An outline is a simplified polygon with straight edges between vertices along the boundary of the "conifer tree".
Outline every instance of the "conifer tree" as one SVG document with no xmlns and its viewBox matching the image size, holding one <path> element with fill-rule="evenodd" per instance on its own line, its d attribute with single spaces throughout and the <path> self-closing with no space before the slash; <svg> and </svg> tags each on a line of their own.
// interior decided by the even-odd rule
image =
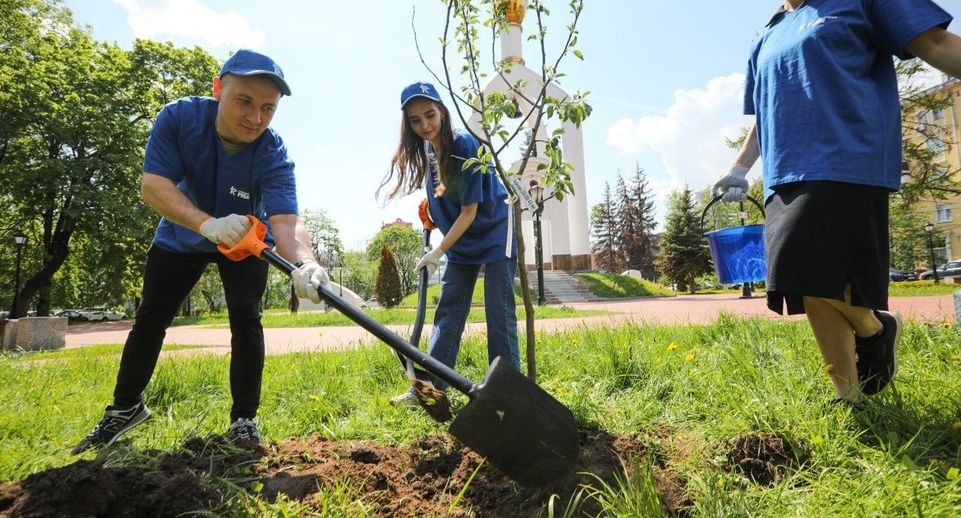
<svg viewBox="0 0 961 518">
<path fill-rule="evenodd" d="M 387 308 L 395 307 L 400 302 L 403 297 L 403 290 L 396 260 L 392 252 L 385 246 L 381 251 L 379 267 L 375 283 L 375 292 L 378 300 L 381 305 Z"/>
<path fill-rule="evenodd" d="M 635 164 L 634 176 L 626 187 L 626 199 L 619 217 L 622 227 L 622 249 L 627 267 L 639 270 L 645 275 L 653 277 L 655 252 L 654 237 L 654 230 L 656 226 L 654 202 L 651 196 L 650 190 L 643 168 Z"/>
<path fill-rule="evenodd" d="M 617 245 L 617 229 L 615 209 L 609 184 L 605 183 L 605 190 L 603 202 L 594 206 L 591 212 L 592 233 L 594 237 L 592 244 L 592 251 L 595 265 L 598 269 L 613 272 L 620 268 Z"/>
<path fill-rule="evenodd" d="M 615 243 L 616 241 L 618 271 L 634 267 L 627 252 L 636 230 L 632 217 L 633 213 L 633 204 L 628 191 L 628 187 L 619 170 L 618 172 L 613 203 L 613 208 L 615 228 Z"/>
<path fill-rule="evenodd" d="M 661 270 L 672 282 L 677 284 L 679 291 L 696 292 L 696 276 L 712 271 L 712 264 L 708 249 L 699 229 L 699 215 L 696 211 L 692 193 L 689 187 L 685 186 L 683 190 L 671 192 L 668 208 L 666 228 L 661 240 L 661 251 L 658 261 Z"/>
</svg>

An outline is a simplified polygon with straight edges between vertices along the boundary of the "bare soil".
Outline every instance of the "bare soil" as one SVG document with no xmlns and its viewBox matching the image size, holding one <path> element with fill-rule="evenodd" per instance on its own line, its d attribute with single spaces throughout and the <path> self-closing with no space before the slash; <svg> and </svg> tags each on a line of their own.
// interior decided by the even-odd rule
<svg viewBox="0 0 961 518">
<path fill-rule="evenodd" d="M 779 435 L 760 433 L 742 436 L 728 443 L 727 460 L 724 466 L 725 471 L 741 473 L 752 482 L 764 486 L 770 486 L 782 480 L 789 470 L 795 470 L 807 462 L 809 455 L 801 448 L 792 444 L 787 438 Z"/>
<path fill-rule="evenodd" d="M 556 493 L 555 509 L 562 512 L 576 491 L 585 486 L 598 487 L 598 478 L 610 483 L 630 469 L 633 458 L 649 459 L 649 452 L 640 440 L 628 437 L 615 437 L 601 431 L 581 430 L 581 457 L 575 475 L 555 482 L 551 487 L 530 489 L 519 486 L 448 436 L 430 437 L 402 448 L 365 441 L 332 441 L 317 437 L 273 443 L 263 447 L 251 444 L 231 444 L 219 436 L 189 439 L 179 453 L 145 452 L 132 465 L 112 466 L 105 456 L 39 472 L 17 482 L 0 485 L 0 517 L 63 517 L 86 516 L 111 517 L 171 516 L 205 511 L 218 514 L 236 486 L 264 500 L 273 501 L 280 495 L 316 508 L 318 492 L 348 478 L 357 498 L 379 516 L 535 516 Z M 669 466 L 659 461 L 652 467 L 657 490 L 666 513 L 683 515 L 692 502 L 683 493 L 684 484 Z M 582 498 L 580 509 L 592 515 L 599 511 L 595 500 Z"/>
</svg>

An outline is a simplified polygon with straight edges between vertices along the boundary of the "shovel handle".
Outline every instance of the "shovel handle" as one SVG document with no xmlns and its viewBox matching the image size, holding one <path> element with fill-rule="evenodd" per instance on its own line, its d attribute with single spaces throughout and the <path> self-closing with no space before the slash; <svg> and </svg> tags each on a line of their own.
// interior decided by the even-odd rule
<svg viewBox="0 0 961 518">
<path fill-rule="evenodd" d="M 426 303 L 428 284 L 428 277 L 429 273 L 427 268 L 421 268 L 418 273 L 419 282 L 418 285 L 418 304 L 414 326 L 411 339 L 411 343 L 415 346 L 419 344 L 421 333 L 425 318 L 426 310 Z M 430 238 L 431 230 L 427 228 L 423 229 L 422 244 L 422 252 L 427 253 L 430 246 Z"/>
<path fill-rule="evenodd" d="M 326 286 L 322 285 L 318 287 L 319 296 L 329 305 L 412 361 L 459 391 L 469 396 L 473 395 L 475 384 L 449 367 L 415 347 L 358 308 L 354 307 L 338 296 Z M 298 268 L 272 250 L 262 241 L 266 233 L 266 225 L 254 216 L 248 215 L 253 225 L 241 241 L 234 248 L 221 244 L 217 247 L 224 255 L 235 261 L 242 260 L 251 255 L 259 257 L 289 275 Z"/>
</svg>

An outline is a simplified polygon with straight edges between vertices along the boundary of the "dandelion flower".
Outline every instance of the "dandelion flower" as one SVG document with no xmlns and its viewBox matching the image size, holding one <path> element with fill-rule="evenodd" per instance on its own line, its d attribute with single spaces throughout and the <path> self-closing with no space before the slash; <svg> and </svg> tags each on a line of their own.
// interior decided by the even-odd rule
<svg viewBox="0 0 961 518">
<path fill-rule="evenodd" d="M 961 474 L 961 473 L 957 467 L 952 467 L 947 471 L 946 476 L 949 480 L 954 480 L 958 479 Z"/>
<path fill-rule="evenodd" d="M 678 345 L 674 342 L 670 342 L 667 347 L 667 350 L 670 351 L 677 349 Z"/>
<path fill-rule="evenodd" d="M 694 353 L 690 353 L 685 356 L 685 361 L 687 361 L 689 362 L 694 360 L 695 359 L 695 355 Z"/>
<path fill-rule="evenodd" d="M 830 375 L 833 370 L 833 365 L 831 364 L 826 364 L 822 369 L 825 375 Z"/>
<path fill-rule="evenodd" d="M 321 399 L 320 396 L 319 396 L 315 394 L 311 394 L 308 398 L 316 402 L 320 402 Z"/>
</svg>

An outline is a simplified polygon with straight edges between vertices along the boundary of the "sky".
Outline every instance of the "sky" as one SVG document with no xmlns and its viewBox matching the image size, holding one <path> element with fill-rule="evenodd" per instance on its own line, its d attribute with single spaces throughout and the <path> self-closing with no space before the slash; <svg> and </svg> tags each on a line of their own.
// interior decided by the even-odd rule
<svg viewBox="0 0 961 518">
<path fill-rule="evenodd" d="M 441 73 L 441 46 L 445 8 L 441 0 L 376 0 L 372 1 L 314 0 L 65 0 L 77 24 L 89 26 L 95 38 L 129 48 L 136 37 L 171 42 L 180 46 L 200 46 L 222 61 L 238 48 L 251 48 L 269 55 L 282 66 L 293 96 L 283 98 L 271 126 L 283 137 L 296 168 L 300 209 L 323 210 L 335 221 L 347 249 L 360 249 L 385 224 L 399 218 L 417 225 L 416 207 L 422 195 L 388 202 L 375 196 L 397 146 L 400 126 L 399 94 L 406 84 L 433 78 L 417 53 L 415 30 L 425 62 L 436 72 Z M 588 0 L 579 23 L 578 46 L 585 60 L 567 59 L 559 68 L 566 75 L 559 85 L 569 93 L 588 91 L 593 113 L 583 125 L 587 205 L 600 203 L 606 184 L 613 186 L 619 174 L 630 178 L 637 164 L 644 169 L 657 202 L 659 225 L 663 220 L 667 193 L 686 184 L 697 190 L 706 187 L 729 166 L 736 152 L 726 147 L 724 137 L 736 138 L 752 119 L 741 114 L 745 65 L 751 43 L 780 4 L 777 0 L 738 0 L 732 3 L 701 0 Z M 566 0 L 550 2 L 548 60 L 557 55 L 560 37 L 570 20 Z M 539 49 L 529 45 L 523 50 L 528 66 L 539 67 Z M 961 16 L 961 0 L 942 0 L 937 3 L 954 16 Z M 534 28 L 528 15 L 525 35 Z M 961 33 L 958 21 L 949 28 Z M 483 58 L 490 60 L 489 44 Z"/>
</svg>

